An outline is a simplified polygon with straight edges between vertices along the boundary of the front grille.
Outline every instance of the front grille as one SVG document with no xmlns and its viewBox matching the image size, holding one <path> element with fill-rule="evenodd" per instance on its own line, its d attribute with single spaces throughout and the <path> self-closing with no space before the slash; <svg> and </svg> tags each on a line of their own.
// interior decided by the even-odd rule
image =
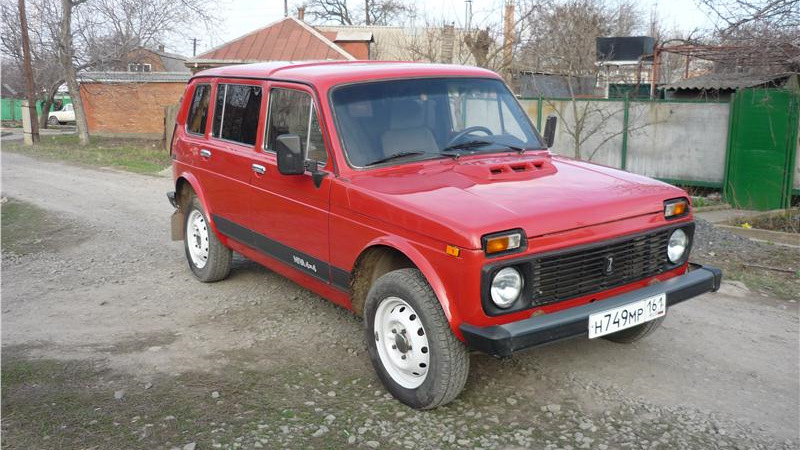
<svg viewBox="0 0 800 450">
<path fill-rule="evenodd" d="M 659 274 L 672 267 L 666 256 L 666 246 L 672 229 L 668 229 L 574 250 L 561 251 L 531 260 L 529 278 L 532 289 L 532 306 L 541 306 L 582 296 L 620 286 Z"/>
</svg>

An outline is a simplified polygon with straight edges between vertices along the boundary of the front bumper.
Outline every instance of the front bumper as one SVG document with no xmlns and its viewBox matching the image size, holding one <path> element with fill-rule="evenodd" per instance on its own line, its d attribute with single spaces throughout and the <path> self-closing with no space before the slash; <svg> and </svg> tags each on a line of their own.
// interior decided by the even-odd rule
<svg viewBox="0 0 800 450">
<path fill-rule="evenodd" d="M 538 316 L 502 325 L 479 327 L 466 323 L 461 324 L 460 329 L 467 343 L 470 347 L 498 357 L 507 357 L 520 350 L 574 337 L 588 334 L 588 324 L 590 315 L 663 293 L 667 294 L 667 308 L 707 292 L 713 292 L 719 289 L 722 276 L 722 270 L 710 266 L 690 265 L 689 271 L 683 275 L 633 291 L 599 301 L 553 313 Z"/>
</svg>

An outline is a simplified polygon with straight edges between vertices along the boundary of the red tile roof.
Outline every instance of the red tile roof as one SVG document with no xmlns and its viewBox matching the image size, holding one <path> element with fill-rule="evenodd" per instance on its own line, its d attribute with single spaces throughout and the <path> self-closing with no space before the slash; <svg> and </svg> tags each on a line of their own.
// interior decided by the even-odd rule
<svg viewBox="0 0 800 450">
<path fill-rule="evenodd" d="M 312 27 L 293 17 L 286 17 L 265 27 L 233 40 L 197 56 L 191 62 L 197 62 L 210 61 L 221 62 L 286 61 L 319 60 L 349 60 L 356 59 L 318 31 Z"/>
</svg>

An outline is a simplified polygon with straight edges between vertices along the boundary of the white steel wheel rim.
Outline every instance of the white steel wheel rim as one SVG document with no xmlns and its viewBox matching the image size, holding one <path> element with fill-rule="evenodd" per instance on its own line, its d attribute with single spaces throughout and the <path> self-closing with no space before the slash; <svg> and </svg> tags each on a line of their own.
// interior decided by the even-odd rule
<svg viewBox="0 0 800 450">
<path fill-rule="evenodd" d="M 388 297 L 381 302 L 376 311 L 374 319 L 374 328 L 377 350 L 382 364 L 386 371 L 393 380 L 403 387 L 409 389 L 414 389 L 420 386 L 426 379 L 430 363 L 430 349 L 426 332 L 418 315 L 408 303 L 397 297 Z"/>
<path fill-rule="evenodd" d="M 206 220 L 203 214 L 199 210 L 195 209 L 191 211 L 187 221 L 186 240 L 188 251 L 192 264 L 200 270 L 207 264 L 209 253 L 209 234 Z"/>
</svg>

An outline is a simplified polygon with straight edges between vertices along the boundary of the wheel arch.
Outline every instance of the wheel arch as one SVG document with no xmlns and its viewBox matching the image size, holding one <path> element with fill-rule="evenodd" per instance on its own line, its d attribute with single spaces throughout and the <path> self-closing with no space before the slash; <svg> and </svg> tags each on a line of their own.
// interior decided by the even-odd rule
<svg viewBox="0 0 800 450">
<path fill-rule="evenodd" d="M 192 195 L 196 196 L 202 205 L 207 215 L 207 219 L 213 231 L 219 235 L 216 225 L 213 219 L 213 210 L 208 203 L 204 192 L 202 186 L 194 175 L 185 171 L 179 175 L 175 181 L 175 185 L 176 199 L 179 207 L 176 213 L 179 216 L 177 220 L 181 225 L 181 229 L 179 234 L 183 234 L 183 219 L 185 215 L 187 206 L 190 200 Z M 183 239 L 182 235 L 178 240 Z"/>
<path fill-rule="evenodd" d="M 371 286 L 376 279 L 388 272 L 403 268 L 415 268 L 419 270 L 433 290 L 450 324 L 456 335 L 461 336 L 456 323 L 458 315 L 447 293 L 444 284 L 432 265 L 422 253 L 407 241 L 397 237 L 386 236 L 374 240 L 364 247 L 357 258 L 353 266 L 351 285 L 351 299 L 353 313 L 362 317 L 364 304 L 368 293 Z"/>
</svg>

